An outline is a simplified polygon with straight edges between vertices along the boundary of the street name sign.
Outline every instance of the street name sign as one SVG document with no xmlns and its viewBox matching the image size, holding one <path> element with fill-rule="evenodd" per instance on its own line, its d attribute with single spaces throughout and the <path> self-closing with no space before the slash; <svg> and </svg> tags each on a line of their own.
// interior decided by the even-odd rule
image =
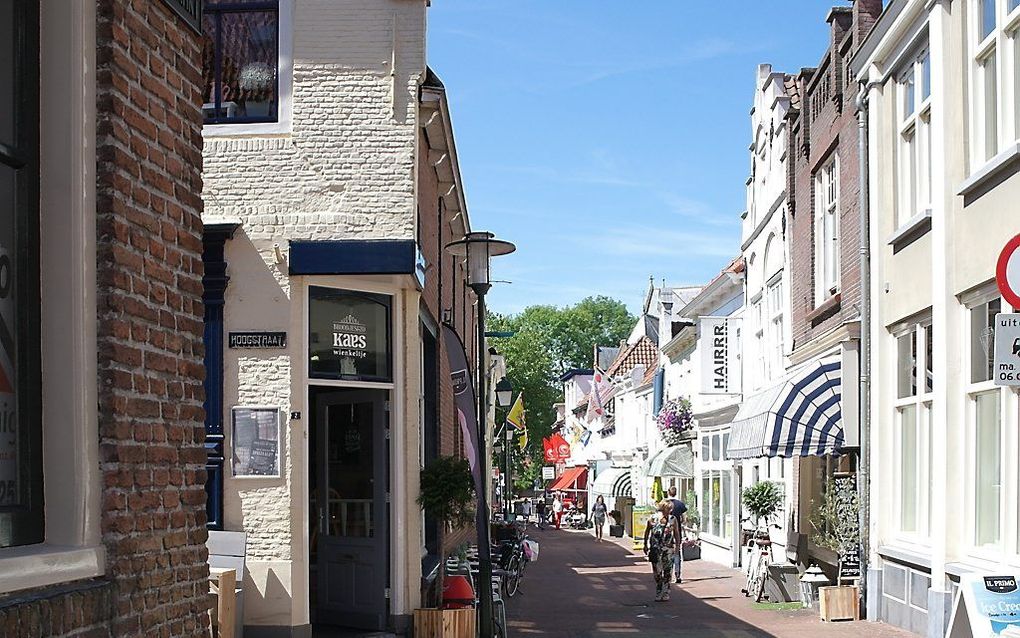
<svg viewBox="0 0 1020 638">
<path fill-rule="evenodd" d="M 999 289 L 1006 301 L 1016 309 L 1020 310 L 1020 234 L 1008 241 L 999 255 L 996 270 L 996 279 Z"/>
<path fill-rule="evenodd" d="M 1020 386 L 1020 313 L 1000 313 L 995 316 L 994 341 L 993 376 L 995 385 L 1006 386 Z"/>
</svg>

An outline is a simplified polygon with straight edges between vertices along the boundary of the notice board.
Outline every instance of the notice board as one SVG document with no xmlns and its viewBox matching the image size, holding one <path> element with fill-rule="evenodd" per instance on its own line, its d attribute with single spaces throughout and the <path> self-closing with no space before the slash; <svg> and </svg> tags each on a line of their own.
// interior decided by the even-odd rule
<svg viewBox="0 0 1020 638">
<path fill-rule="evenodd" d="M 280 422 L 281 407 L 233 407 L 232 412 L 231 439 L 233 477 L 280 477 Z"/>
</svg>

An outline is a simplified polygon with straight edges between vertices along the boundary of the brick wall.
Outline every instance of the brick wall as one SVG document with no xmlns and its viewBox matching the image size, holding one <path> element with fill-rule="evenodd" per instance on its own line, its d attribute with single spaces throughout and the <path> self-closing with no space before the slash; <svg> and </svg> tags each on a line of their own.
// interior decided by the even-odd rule
<svg viewBox="0 0 1020 638">
<path fill-rule="evenodd" d="M 106 575 L 112 581 L 113 633 L 119 636 L 199 636 L 206 632 L 208 596 L 206 553 L 202 342 L 201 185 L 200 38 L 160 1 L 99 0 L 97 27 L 97 214 L 100 456 L 104 482 L 102 530 L 107 552 Z"/>
<path fill-rule="evenodd" d="M 851 8 L 836 8 L 829 15 L 830 44 L 817 69 L 805 69 L 797 76 L 802 108 L 791 117 L 792 142 L 791 155 L 795 160 L 791 178 L 793 195 L 788 222 L 788 235 L 790 239 L 791 307 L 793 350 L 798 349 L 817 337 L 858 316 L 860 299 L 859 244 L 860 227 L 858 199 L 860 184 L 858 165 L 858 129 L 856 115 L 857 84 L 847 71 L 847 63 L 867 34 L 881 10 L 881 0 L 857 0 Z M 834 155 L 839 157 L 839 188 L 840 290 L 838 299 L 815 299 L 815 203 L 814 182 L 817 171 Z"/>
</svg>

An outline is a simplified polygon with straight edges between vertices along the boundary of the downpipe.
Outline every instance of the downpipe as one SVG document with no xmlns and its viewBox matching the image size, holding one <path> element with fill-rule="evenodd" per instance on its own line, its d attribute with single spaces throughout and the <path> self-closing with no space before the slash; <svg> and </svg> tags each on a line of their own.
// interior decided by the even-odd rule
<svg viewBox="0 0 1020 638">
<path fill-rule="evenodd" d="M 870 484 L 871 460 L 870 455 L 871 405 L 871 272 L 870 232 L 869 145 L 869 95 L 872 88 L 878 86 L 878 82 L 860 83 L 856 100 L 858 127 L 860 241 L 859 245 L 861 293 L 860 319 L 861 323 L 860 348 L 859 393 L 860 453 L 858 477 L 860 555 L 860 595 L 863 609 L 868 610 L 868 574 L 870 554 Z M 873 619 L 877 616 L 866 612 L 866 617 Z"/>
</svg>

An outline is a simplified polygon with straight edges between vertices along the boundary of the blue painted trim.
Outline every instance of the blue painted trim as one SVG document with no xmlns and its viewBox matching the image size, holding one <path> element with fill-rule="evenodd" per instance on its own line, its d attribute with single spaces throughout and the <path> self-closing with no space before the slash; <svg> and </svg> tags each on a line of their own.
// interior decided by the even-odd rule
<svg viewBox="0 0 1020 638">
<path fill-rule="evenodd" d="M 299 275 L 417 274 L 417 252 L 414 240 L 381 240 L 370 240 L 290 241 L 289 275 Z"/>
</svg>

